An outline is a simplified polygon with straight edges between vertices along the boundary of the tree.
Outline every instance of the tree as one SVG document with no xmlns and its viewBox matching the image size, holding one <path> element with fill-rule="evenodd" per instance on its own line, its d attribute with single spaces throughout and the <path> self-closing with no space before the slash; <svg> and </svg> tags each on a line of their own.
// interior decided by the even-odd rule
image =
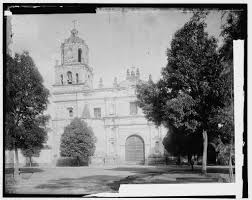
<svg viewBox="0 0 252 200">
<path fill-rule="evenodd" d="M 32 165 L 32 157 L 39 157 L 40 152 L 44 145 L 42 145 L 46 142 L 47 138 L 47 132 L 46 123 L 49 119 L 49 116 L 43 115 L 39 116 L 35 119 L 36 120 L 25 122 L 24 124 L 26 132 L 25 131 L 24 140 L 23 138 L 24 142 L 22 148 L 22 152 L 24 156 L 29 158 L 29 163 L 31 167 Z"/>
<path fill-rule="evenodd" d="M 182 129 L 187 135 L 202 134 L 203 142 L 203 148 L 202 173 L 206 173 L 208 136 L 211 132 L 209 120 L 219 109 L 225 107 L 224 100 L 227 95 L 226 90 L 227 86 L 224 79 L 220 76 L 223 69 L 218 55 L 217 46 L 217 40 L 213 37 L 209 37 L 207 32 L 205 32 L 206 23 L 204 21 L 205 15 L 196 11 L 190 20 L 180 29 L 175 34 L 171 43 L 171 47 L 167 50 L 168 64 L 162 71 L 162 78 L 155 84 L 145 84 L 137 87 L 137 96 L 139 101 L 139 105 L 143 110 L 147 118 L 153 121 L 158 125 L 162 123 L 167 127 L 171 125 L 178 129 Z"/>
<path fill-rule="evenodd" d="M 238 11 L 223 11 L 222 14 L 222 19 L 223 17 L 225 22 L 222 26 L 221 35 L 223 38 L 223 43 L 220 49 L 220 55 L 223 62 L 226 63 L 226 67 L 230 70 L 234 69 L 232 68 L 233 63 L 233 40 L 244 39 L 245 39 L 246 33 L 247 32 L 246 27 L 247 20 L 246 19 L 246 13 L 243 9 Z"/>
<path fill-rule="evenodd" d="M 223 37 L 223 43 L 219 50 L 220 57 L 223 67 L 224 65 L 224 70 L 221 77 L 225 78 L 229 85 L 230 85 L 229 90 L 229 95 L 226 99 L 226 108 L 217 114 L 216 118 L 221 120 L 222 128 L 223 132 L 226 132 L 226 129 L 229 129 L 228 134 L 229 134 L 228 139 L 224 137 L 224 143 L 229 143 L 233 141 L 234 133 L 234 123 L 229 123 L 234 121 L 234 111 L 233 107 L 234 102 L 233 93 L 234 92 L 233 87 L 233 40 L 245 39 L 246 33 L 246 14 L 243 9 L 239 11 L 223 11 L 223 18 L 225 18 L 225 22 L 222 26 L 221 36 Z"/>
<path fill-rule="evenodd" d="M 91 127 L 88 127 L 87 123 L 78 118 L 74 118 L 71 123 L 67 126 L 65 127 L 64 132 L 61 137 L 60 152 L 61 156 L 66 157 L 72 157 L 76 158 L 79 166 L 80 164 L 80 160 L 83 159 L 88 160 L 90 156 L 94 155 L 95 149 L 96 138 Z"/>
<path fill-rule="evenodd" d="M 219 130 L 222 142 L 228 147 L 229 153 L 229 167 L 230 165 L 229 171 L 231 182 L 233 179 L 232 158 L 234 154 L 234 105 L 233 68 L 233 40 L 245 39 L 246 33 L 247 32 L 246 27 L 246 13 L 243 9 L 239 11 L 223 11 L 223 18 L 225 18 L 225 22 L 222 26 L 221 36 L 223 37 L 223 43 L 219 50 L 219 54 L 221 62 L 224 67 L 224 69 L 221 76 L 225 79 L 227 84 L 231 87 L 228 88 L 228 94 L 225 103 L 225 108 L 220 110 L 217 115 L 212 118 L 212 123 L 220 125 Z"/>
<path fill-rule="evenodd" d="M 44 86 L 42 77 L 39 72 L 32 58 L 30 57 L 28 52 L 24 52 L 21 54 L 15 54 L 15 57 L 13 58 L 7 55 L 6 62 L 6 90 L 5 103 L 6 101 L 5 110 L 5 148 L 11 150 L 15 150 L 15 174 L 18 174 L 18 148 L 24 148 L 28 139 L 27 134 L 31 136 L 33 135 L 33 132 L 29 132 L 29 122 L 34 126 L 37 124 L 32 122 L 39 116 L 42 116 L 44 111 L 47 107 L 49 92 Z"/>
<path fill-rule="evenodd" d="M 34 146 L 28 146 L 27 148 L 22 150 L 22 154 L 26 157 L 29 158 L 29 166 L 32 167 L 32 157 L 39 157 L 39 155 L 41 151 L 42 148 L 41 148 Z"/>
<path fill-rule="evenodd" d="M 177 156 L 177 164 L 180 165 L 181 161 L 181 156 L 187 156 L 188 160 L 188 164 L 190 164 L 193 171 L 193 167 L 194 163 L 192 159 L 192 156 L 197 156 L 201 154 L 202 145 L 199 145 L 202 141 L 201 137 L 199 137 L 199 134 L 189 134 L 189 135 L 183 130 L 176 129 L 176 128 L 169 125 L 169 133 L 165 136 L 163 140 L 163 144 L 166 150 L 174 156 Z"/>
</svg>

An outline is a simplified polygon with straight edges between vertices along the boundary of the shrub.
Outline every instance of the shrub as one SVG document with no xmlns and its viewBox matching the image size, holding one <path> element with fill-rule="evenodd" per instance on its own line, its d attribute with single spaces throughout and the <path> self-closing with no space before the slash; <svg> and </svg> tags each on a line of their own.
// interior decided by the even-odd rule
<svg viewBox="0 0 252 200">
<path fill-rule="evenodd" d="M 77 166 L 88 166 L 88 161 L 81 159 L 80 159 L 78 163 L 78 160 L 76 158 L 70 157 L 62 157 L 58 159 L 56 165 L 57 166 L 62 167 Z"/>
<path fill-rule="evenodd" d="M 218 149 L 217 164 L 222 165 L 229 165 L 230 147 L 231 149 L 232 147 L 232 154 L 231 156 L 232 160 L 232 164 L 235 164 L 234 149 L 231 145 L 224 145 L 222 142 L 219 146 L 218 144 Z"/>
<path fill-rule="evenodd" d="M 93 156 L 95 151 L 95 145 L 96 139 L 94 135 L 93 131 L 91 127 L 88 127 L 87 123 L 78 118 L 74 118 L 72 122 L 67 126 L 65 127 L 64 132 L 61 137 L 60 152 L 61 156 L 64 157 L 70 157 L 75 158 L 79 166 L 81 161 L 81 160 L 85 160 L 88 163 L 90 156 Z"/>
</svg>

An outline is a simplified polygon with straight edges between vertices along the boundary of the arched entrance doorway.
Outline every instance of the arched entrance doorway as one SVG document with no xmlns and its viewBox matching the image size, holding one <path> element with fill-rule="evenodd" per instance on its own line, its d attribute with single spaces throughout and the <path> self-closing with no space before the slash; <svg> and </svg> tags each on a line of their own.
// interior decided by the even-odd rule
<svg viewBox="0 0 252 200">
<path fill-rule="evenodd" d="M 128 137 L 126 141 L 125 148 L 125 159 L 127 163 L 138 164 L 144 164 L 144 142 L 142 138 L 136 135 L 131 135 L 133 136 Z"/>
</svg>

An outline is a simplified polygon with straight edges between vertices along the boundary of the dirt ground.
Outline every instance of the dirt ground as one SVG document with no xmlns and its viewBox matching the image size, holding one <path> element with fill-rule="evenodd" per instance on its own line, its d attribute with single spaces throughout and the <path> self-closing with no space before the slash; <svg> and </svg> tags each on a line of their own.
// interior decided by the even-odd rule
<svg viewBox="0 0 252 200">
<path fill-rule="evenodd" d="M 21 173 L 16 183 L 13 180 L 13 173 L 5 173 L 5 192 L 8 194 L 32 194 L 36 195 L 39 194 L 54 195 L 61 194 L 59 195 L 92 194 L 106 192 L 118 192 L 120 184 L 135 184 L 144 183 L 148 184 L 155 183 L 170 183 L 174 184 L 181 183 L 217 182 L 228 182 L 228 169 L 225 167 L 209 167 L 207 176 L 201 174 L 199 165 L 193 172 L 188 166 L 177 167 L 179 166 L 112 166 L 108 167 L 68 167 L 46 168 L 22 168 Z"/>
</svg>

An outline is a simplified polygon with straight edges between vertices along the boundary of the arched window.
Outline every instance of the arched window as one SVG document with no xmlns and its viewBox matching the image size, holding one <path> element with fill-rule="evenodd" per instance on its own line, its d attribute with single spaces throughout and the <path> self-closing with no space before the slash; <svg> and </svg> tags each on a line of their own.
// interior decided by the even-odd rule
<svg viewBox="0 0 252 200">
<path fill-rule="evenodd" d="M 78 73 L 76 73 L 76 83 L 80 82 L 79 81 Z"/>
<path fill-rule="evenodd" d="M 63 75 L 61 73 L 61 83 L 63 86 Z"/>
<path fill-rule="evenodd" d="M 78 62 L 81 62 L 82 51 L 83 50 L 79 48 L 78 51 Z"/>
<path fill-rule="evenodd" d="M 72 84 L 72 72 L 68 71 L 67 74 L 67 75 L 68 81 L 67 79 L 68 84 Z"/>
</svg>

